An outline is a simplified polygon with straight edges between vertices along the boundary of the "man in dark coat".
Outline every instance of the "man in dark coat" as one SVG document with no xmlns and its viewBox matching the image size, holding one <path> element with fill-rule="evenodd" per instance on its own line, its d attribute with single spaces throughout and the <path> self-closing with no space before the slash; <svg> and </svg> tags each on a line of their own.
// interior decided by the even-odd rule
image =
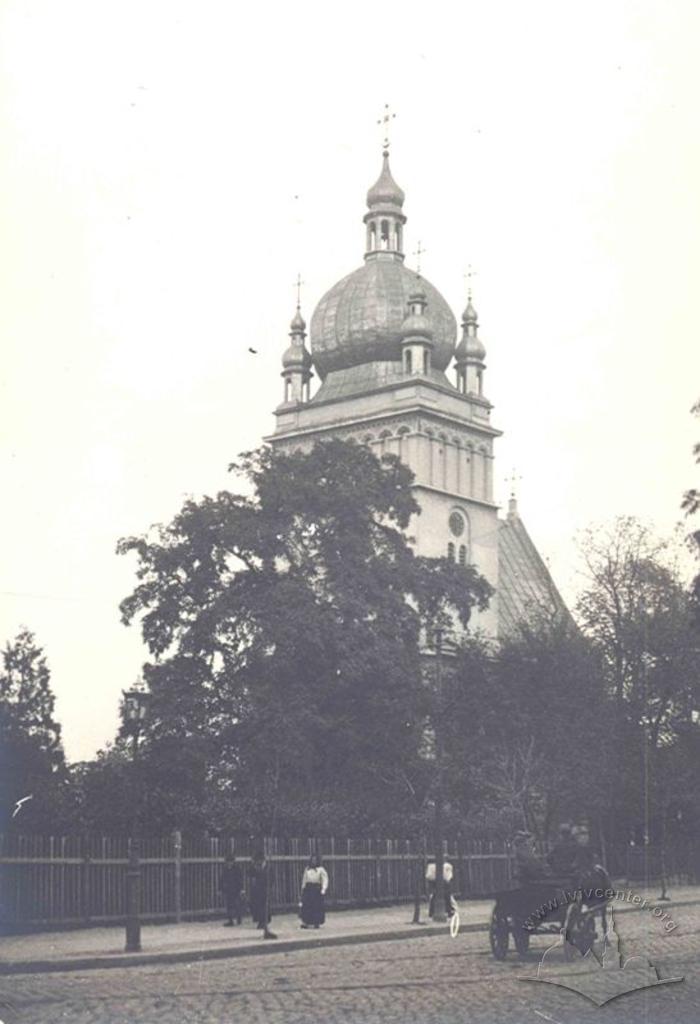
<svg viewBox="0 0 700 1024">
<path fill-rule="evenodd" d="M 270 905 L 269 882 L 269 863 L 261 852 L 253 855 L 251 869 L 250 906 L 252 918 L 258 929 L 263 929 L 263 939 L 274 939 L 278 937 L 271 931 L 268 926 L 272 917 Z"/>
<path fill-rule="evenodd" d="M 234 918 L 239 926 L 242 922 L 243 909 L 242 905 L 243 887 L 243 877 L 241 867 L 236 863 L 234 855 L 229 854 L 226 858 L 221 874 L 220 883 L 220 889 L 225 901 L 227 917 L 224 926 L 233 926 Z"/>
</svg>

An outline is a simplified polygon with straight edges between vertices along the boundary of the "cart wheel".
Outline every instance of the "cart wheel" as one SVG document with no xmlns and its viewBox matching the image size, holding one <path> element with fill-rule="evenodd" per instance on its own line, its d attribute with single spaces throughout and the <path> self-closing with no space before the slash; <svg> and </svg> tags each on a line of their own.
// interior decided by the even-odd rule
<svg viewBox="0 0 700 1024">
<path fill-rule="evenodd" d="M 490 942 L 493 955 L 497 960 L 501 960 L 505 959 L 508 949 L 510 931 L 508 918 L 495 908 L 494 908 L 491 919 L 489 933 Z"/>
<path fill-rule="evenodd" d="M 523 957 L 528 953 L 530 941 L 530 932 L 524 926 L 522 920 L 515 920 L 513 928 L 513 937 L 516 950 L 519 956 Z"/>
</svg>

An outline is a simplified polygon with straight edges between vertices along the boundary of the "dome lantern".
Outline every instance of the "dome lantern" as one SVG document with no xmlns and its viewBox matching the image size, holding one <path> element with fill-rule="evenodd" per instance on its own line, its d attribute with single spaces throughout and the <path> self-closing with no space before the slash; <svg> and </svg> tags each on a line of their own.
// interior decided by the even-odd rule
<svg viewBox="0 0 700 1024">
<path fill-rule="evenodd" d="M 405 195 L 392 176 L 389 163 L 388 144 L 385 140 L 385 147 L 382 154 L 383 160 L 381 172 L 375 184 L 368 190 L 367 197 L 368 212 L 363 216 L 366 227 L 366 246 L 365 259 L 375 258 L 380 255 L 399 260 L 404 260 L 403 245 L 403 227 L 407 220 L 402 211 Z"/>
</svg>

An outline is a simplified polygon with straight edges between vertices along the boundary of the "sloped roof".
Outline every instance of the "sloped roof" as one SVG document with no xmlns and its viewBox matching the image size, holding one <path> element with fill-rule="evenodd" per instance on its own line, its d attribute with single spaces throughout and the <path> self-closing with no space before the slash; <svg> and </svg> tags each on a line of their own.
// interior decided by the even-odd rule
<svg viewBox="0 0 700 1024">
<path fill-rule="evenodd" d="M 499 636 L 506 636 L 515 632 L 519 623 L 530 620 L 538 614 L 571 616 L 559 592 L 545 563 L 539 554 L 512 502 L 508 517 L 500 522 L 499 534 L 498 627 Z"/>
</svg>

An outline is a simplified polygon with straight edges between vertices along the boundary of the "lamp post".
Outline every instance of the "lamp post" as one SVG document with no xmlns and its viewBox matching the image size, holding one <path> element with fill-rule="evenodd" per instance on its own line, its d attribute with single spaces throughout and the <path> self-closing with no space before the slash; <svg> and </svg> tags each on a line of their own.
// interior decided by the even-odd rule
<svg viewBox="0 0 700 1024">
<path fill-rule="evenodd" d="M 127 914 L 125 952 L 137 952 L 141 951 L 140 928 L 141 877 L 137 832 L 139 804 L 138 796 L 135 792 L 133 802 L 133 812 L 130 829 L 128 866 L 126 880 Z M 123 691 L 123 733 L 132 736 L 132 756 L 134 783 L 138 786 L 137 766 L 139 737 L 145 716 L 148 696 L 142 683 L 138 682 L 129 691 Z"/>
<path fill-rule="evenodd" d="M 435 734 L 436 778 L 434 809 L 435 886 L 433 901 L 433 922 L 446 922 L 446 909 L 444 891 L 443 806 L 443 776 L 444 746 L 442 712 L 442 630 L 438 628 L 434 631 L 435 645 L 435 689 L 433 722 Z"/>
</svg>

